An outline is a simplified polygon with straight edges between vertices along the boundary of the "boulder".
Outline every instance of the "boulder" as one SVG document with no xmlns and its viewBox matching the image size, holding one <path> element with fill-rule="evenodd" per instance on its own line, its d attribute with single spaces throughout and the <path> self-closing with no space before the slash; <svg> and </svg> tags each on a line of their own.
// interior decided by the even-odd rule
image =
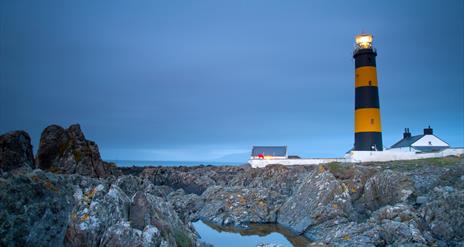
<svg viewBox="0 0 464 247">
<path fill-rule="evenodd" d="M 168 194 L 174 191 L 171 187 L 165 186 L 156 186 L 151 183 L 148 179 L 142 179 L 139 177 L 131 175 L 124 175 L 118 177 L 113 183 L 123 190 L 131 199 L 134 196 L 136 192 L 140 191 L 148 193 L 162 198 L 166 198 Z"/>
<path fill-rule="evenodd" d="M 136 229 L 131 227 L 129 222 L 125 221 L 117 223 L 106 230 L 102 238 L 100 246 L 116 247 L 137 246 L 169 246 L 169 243 L 161 238 L 160 231 L 154 226 L 148 225 L 142 230 Z"/>
<path fill-rule="evenodd" d="M 246 172 L 240 172 L 227 183 L 230 186 L 240 186 L 257 188 L 260 187 L 264 187 L 277 192 L 283 195 L 289 196 L 293 194 L 295 190 L 302 182 L 307 175 L 308 171 L 312 170 L 313 166 L 294 166 L 274 165 L 270 165 L 263 168 L 257 169 L 247 169 Z"/>
<path fill-rule="evenodd" d="M 66 234 L 65 243 L 71 246 L 98 246 L 101 238 L 106 229 L 120 221 L 128 218 L 130 201 L 126 194 L 117 186 L 94 180 L 84 180 L 83 183 L 79 183 L 75 190 L 74 196 L 77 205 L 74 208 L 71 214 L 70 221 Z"/>
<path fill-rule="evenodd" d="M 359 200 L 355 204 L 360 211 L 373 211 L 385 205 L 393 205 L 397 203 L 406 201 L 414 191 L 413 183 L 409 177 L 399 172 L 387 169 L 377 173 L 367 180 L 364 187 L 364 192 Z"/>
<path fill-rule="evenodd" d="M 317 242 L 323 243 L 332 246 L 427 246 L 433 243 L 428 240 L 427 233 L 420 230 L 420 224 L 421 220 L 412 207 L 406 204 L 397 204 L 393 206 L 385 206 L 374 212 L 370 218 L 363 222 L 350 221 L 346 219 L 339 219 L 326 221 L 314 227 L 310 228 L 304 233 L 308 238 L 313 239 Z"/>
<path fill-rule="evenodd" d="M 137 192 L 132 199 L 129 215 L 129 221 L 132 228 L 144 231 L 148 228 L 152 228 L 158 235 L 162 236 L 161 240 L 167 243 L 167 246 L 192 246 L 196 240 L 195 235 L 191 229 L 182 222 L 175 211 L 170 205 L 170 204 L 163 199 L 147 193 Z"/>
<path fill-rule="evenodd" d="M 194 193 L 200 196 L 209 186 L 218 185 L 225 186 L 238 174 L 245 169 L 241 167 L 222 166 L 224 167 L 204 166 L 197 166 L 195 167 L 152 167 L 144 169 L 140 176 L 151 181 L 155 185 L 164 185 L 169 186 L 176 190 L 178 189 L 182 189 L 187 193 Z"/>
<path fill-rule="evenodd" d="M 232 187 L 213 186 L 203 193 L 204 205 L 202 209 L 198 213 L 199 219 L 221 225 L 234 225 L 244 227 L 249 223 L 273 223 L 276 221 L 277 211 L 284 201 L 284 197 L 278 193 L 265 188 L 247 188 L 238 186 Z"/>
<path fill-rule="evenodd" d="M 9 171 L 20 167 L 35 168 L 33 155 L 32 150 L 31 139 L 27 133 L 23 131 L 12 131 L 0 136 L 0 171 Z"/>
<path fill-rule="evenodd" d="M 73 197 L 74 187 L 68 179 L 36 169 L 8 175 L 0 178 L 0 246 L 62 246 L 69 219 L 74 203 Z"/>
<path fill-rule="evenodd" d="M 110 184 L 96 180 L 80 180 L 82 176 L 73 183 L 77 185 L 75 189 L 74 196 L 76 203 L 70 215 L 70 220 L 63 243 L 68 246 L 164 246 L 193 246 L 196 242 L 196 237 L 192 232 L 188 225 L 182 222 L 166 200 L 141 191 L 136 192 L 131 199 L 115 184 Z"/>
<path fill-rule="evenodd" d="M 329 220 L 342 217 L 349 218 L 353 212 L 350 195 L 346 186 L 338 181 L 329 171 L 325 170 L 323 166 L 310 172 L 292 196 L 280 207 L 277 222 L 282 225 L 291 229 L 300 234 L 304 232 L 309 227 L 317 225 Z"/>
<path fill-rule="evenodd" d="M 444 186 L 446 187 L 437 187 L 430 193 L 430 197 L 427 203 L 421 207 L 421 214 L 432 234 L 436 239 L 447 241 L 464 241 L 464 190 L 457 190 L 452 187 Z"/>
<path fill-rule="evenodd" d="M 56 125 L 51 125 L 44 129 L 41 135 L 39 147 L 36 160 L 37 166 L 42 169 L 54 172 L 68 174 L 77 174 L 94 177 L 105 177 L 118 174 L 117 167 L 113 164 L 102 161 L 100 155 L 97 145 L 92 141 L 87 140 L 81 130 L 79 125 L 75 124 L 66 129 Z"/>
<path fill-rule="evenodd" d="M 203 197 L 192 193 L 186 195 L 182 188 L 177 190 L 171 193 L 167 197 L 167 199 L 171 204 L 179 216 L 181 220 L 185 223 L 198 220 L 198 212 L 203 208 L 204 204 Z"/>
</svg>

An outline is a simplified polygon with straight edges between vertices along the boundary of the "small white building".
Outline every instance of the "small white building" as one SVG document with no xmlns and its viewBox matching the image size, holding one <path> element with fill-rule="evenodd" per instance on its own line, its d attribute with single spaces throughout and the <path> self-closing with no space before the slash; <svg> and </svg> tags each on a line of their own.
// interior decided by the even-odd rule
<svg viewBox="0 0 464 247">
<path fill-rule="evenodd" d="M 287 151 L 287 146 L 253 146 L 250 159 L 252 160 L 255 159 L 264 159 L 268 160 L 277 159 L 286 159 L 288 158 Z"/>
<path fill-rule="evenodd" d="M 408 127 L 403 134 L 403 139 L 391 146 L 390 150 L 395 151 L 401 151 L 421 153 L 439 152 L 444 150 L 450 147 L 449 144 L 433 134 L 433 129 L 429 127 L 425 128 L 423 134 L 414 136 L 410 132 Z"/>
</svg>

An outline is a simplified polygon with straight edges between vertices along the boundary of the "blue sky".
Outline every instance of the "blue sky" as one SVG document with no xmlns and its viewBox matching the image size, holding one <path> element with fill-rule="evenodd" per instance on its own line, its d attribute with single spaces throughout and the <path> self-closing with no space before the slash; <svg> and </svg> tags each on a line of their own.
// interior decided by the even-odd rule
<svg viewBox="0 0 464 247">
<path fill-rule="evenodd" d="M 170 160 L 204 160 L 240 156 L 250 151 L 252 145 L 288 145 L 290 153 L 310 157 L 327 157 L 340 156 L 353 146 L 354 82 L 354 66 L 352 55 L 354 36 L 362 31 L 374 33 L 374 44 L 378 50 L 377 62 L 384 145 L 389 146 L 401 138 L 403 128 L 409 127 L 414 134 L 420 134 L 425 126 L 431 125 L 437 135 L 454 146 L 464 146 L 464 59 L 463 44 L 464 2 L 459 0 L 441 1 L 274 1 L 44 1 L 0 0 L 0 133 L 21 128 L 30 133 L 36 148 L 42 129 L 53 123 L 66 126 L 79 122 L 87 138 L 98 142 L 103 157 L 107 159 Z"/>
</svg>

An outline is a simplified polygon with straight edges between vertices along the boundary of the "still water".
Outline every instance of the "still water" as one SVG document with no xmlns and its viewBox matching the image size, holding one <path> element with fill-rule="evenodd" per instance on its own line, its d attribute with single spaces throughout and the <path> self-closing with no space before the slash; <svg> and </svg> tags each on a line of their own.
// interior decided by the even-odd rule
<svg viewBox="0 0 464 247">
<path fill-rule="evenodd" d="M 200 235 L 202 241 L 213 245 L 216 247 L 235 247 L 239 246 L 248 247 L 255 247 L 260 244 L 272 244 L 278 246 L 284 246 L 288 247 L 292 246 L 299 247 L 309 246 L 310 241 L 306 237 L 295 235 L 290 231 L 277 224 L 251 224 L 249 229 L 244 229 L 228 226 L 226 227 L 213 224 L 206 222 L 198 221 L 193 223 L 194 227 Z"/>
</svg>

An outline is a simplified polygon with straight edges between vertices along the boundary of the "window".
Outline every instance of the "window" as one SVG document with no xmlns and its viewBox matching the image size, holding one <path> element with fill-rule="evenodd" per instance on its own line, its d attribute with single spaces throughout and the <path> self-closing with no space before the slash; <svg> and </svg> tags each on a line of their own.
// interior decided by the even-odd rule
<svg viewBox="0 0 464 247">
<path fill-rule="evenodd" d="M 370 81 L 368 83 L 370 87 L 372 84 L 372 82 Z"/>
<path fill-rule="evenodd" d="M 373 123 L 374 125 L 374 119 L 372 117 L 370 121 L 372 125 Z"/>
</svg>

